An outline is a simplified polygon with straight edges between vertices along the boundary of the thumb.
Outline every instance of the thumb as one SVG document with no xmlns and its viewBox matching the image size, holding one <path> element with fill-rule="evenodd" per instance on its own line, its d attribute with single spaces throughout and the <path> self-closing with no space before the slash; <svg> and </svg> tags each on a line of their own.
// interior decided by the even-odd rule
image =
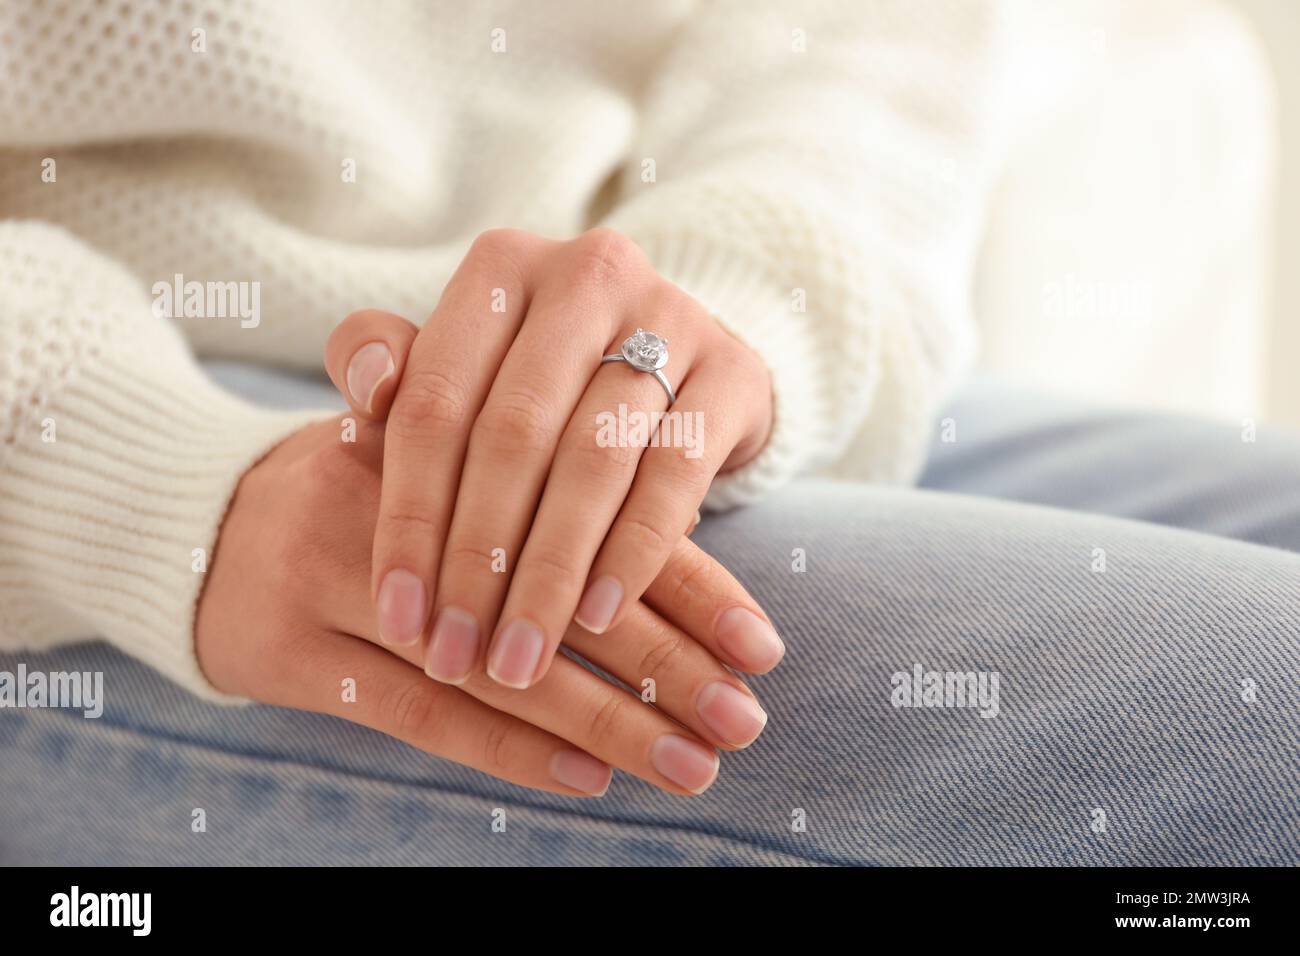
<svg viewBox="0 0 1300 956">
<path fill-rule="evenodd" d="M 351 314 L 332 331 L 325 348 L 325 366 L 331 380 L 357 415 L 365 419 L 381 422 L 385 420 L 400 381 L 407 357 L 418 330 L 411 322 L 394 314 L 376 310 L 364 310 Z"/>
</svg>

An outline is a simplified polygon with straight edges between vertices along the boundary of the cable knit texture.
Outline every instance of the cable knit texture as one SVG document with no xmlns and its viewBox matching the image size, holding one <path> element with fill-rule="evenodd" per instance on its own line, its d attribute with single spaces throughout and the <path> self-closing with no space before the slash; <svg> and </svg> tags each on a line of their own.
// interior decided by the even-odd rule
<svg viewBox="0 0 1300 956">
<path fill-rule="evenodd" d="M 244 469 L 306 418 L 248 408 L 203 380 L 181 336 L 199 353 L 318 369 L 327 333 L 349 311 L 371 305 L 423 321 L 474 236 L 507 225 L 563 238 L 604 223 L 635 238 L 662 273 L 694 295 L 769 363 L 776 405 L 774 434 L 755 462 L 714 482 L 709 507 L 743 504 L 801 472 L 822 471 L 881 481 L 908 481 L 920 466 L 930 415 L 972 357 L 967 292 L 984 183 L 996 132 L 1005 19 L 997 2 L 645 2 L 357 3 L 346 0 L 30 2 L 0 6 L 0 397 L 4 473 L 0 489 L 0 641 L 30 647 L 100 633 L 198 692 L 219 697 L 202 679 L 192 652 L 196 548 L 210 554 L 228 498 Z M 150 290 L 179 274 L 188 282 L 257 284 L 260 317 L 155 316 Z"/>
</svg>

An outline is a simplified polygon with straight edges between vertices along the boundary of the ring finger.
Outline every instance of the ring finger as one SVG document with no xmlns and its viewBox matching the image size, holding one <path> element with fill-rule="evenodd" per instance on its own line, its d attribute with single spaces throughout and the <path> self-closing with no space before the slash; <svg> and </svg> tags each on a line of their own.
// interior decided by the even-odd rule
<svg viewBox="0 0 1300 956">
<path fill-rule="evenodd" d="M 668 406 L 668 394 L 654 377 L 620 362 L 601 365 L 565 428 L 538 509 L 515 571 L 488 657 L 488 674 L 508 687 L 525 688 L 542 677 L 575 614 L 594 559 L 633 482 L 645 444 L 655 432 L 658 418 Z M 689 373 L 694 351 L 690 317 L 685 311 L 660 307 L 652 310 L 658 331 L 675 343 L 669 372 L 682 378 Z M 616 351 L 632 329 L 626 328 L 606 348 Z M 674 537 L 680 537 L 689 520 L 689 514 L 678 524 Z M 598 595 L 600 600 L 621 602 L 621 595 Z"/>
<path fill-rule="evenodd" d="M 592 565 L 589 582 L 576 617 L 579 624 L 598 634 L 617 624 L 623 612 L 634 605 L 661 570 L 680 537 L 679 529 L 693 517 L 715 476 L 745 437 L 756 430 L 754 403 L 746 399 L 744 371 L 714 354 L 697 361 L 671 412 L 661 423 L 659 440 L 642 454 L 634 481 Z"/>
</svg>

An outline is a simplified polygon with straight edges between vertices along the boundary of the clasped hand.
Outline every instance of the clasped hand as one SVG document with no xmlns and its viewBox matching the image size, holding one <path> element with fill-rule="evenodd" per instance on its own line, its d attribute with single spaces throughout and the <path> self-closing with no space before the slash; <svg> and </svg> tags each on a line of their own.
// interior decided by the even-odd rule
<svg viewBox="0 0 1300 956">
<path fill-rule="evenodd" d="M 355 442 L 343 442 L 340 420 L 313 425 L 292 436 L 243 477 L 222 529 L 195 627 L 200 662 L 213 685 L 232 694 L 349 717 L 427 750 L 527 786 L 575 794 L 603 794 L 615 766 L 675 793 L 701 793 L 718 774 L 717 749 L 751 744 L 767 719 L 753 694 L 728 668 L 759 674 L 776 666 L 785 648 L 755 602 L 727 572 L 686 538 L 714 475 L 748 462 L 764 444 L 772 419 L 770 385 L 764 364 L 689 296 L 657 275 L 630 240 L 604 229 L 564 243 L 509 230 L 486 233 L 475 242 L 422 329 L 388 312 L 357 312 L 337 327 L 326 348 L 326 368 L 360 420 Z M 651 415 L 668 410 L 669 394 L 653 376 L 622 362 L 600 363 L 637 329 L 652 330 L 670 343 L 664 373 L 677 393 L 671 410 L 703 423 L 705 440 L 694 448 L 601 439 L 601 422 L 625 409 Z M 641 694 L 611 684 L 556 650 L 561 643 Z M 355 701 L 342 700 L 339 681 L 354 679 Z"/>
</svg>

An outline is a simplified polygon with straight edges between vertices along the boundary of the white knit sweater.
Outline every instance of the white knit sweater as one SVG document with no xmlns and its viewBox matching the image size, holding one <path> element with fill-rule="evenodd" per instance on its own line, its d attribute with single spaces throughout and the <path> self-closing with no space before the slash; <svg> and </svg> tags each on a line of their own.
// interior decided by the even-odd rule
<svg viewBox="0 0 1300 956">
<path fill-rule="evenodd" d="M 207 382 L 188 352 L 317 369 L 330 328 L 354 308 L 382 307 L 422 322 L 475 234 L 505 225 L 565 238 L 601 222 L 634 237 L 662 273 L 690 292 L 769 362 L 776 392 L 776 429 L 757 461 L 715 483 L 710 506 L 740 504 L 799 473 L 827 469 L 880 481 L 913 477 L 928 439 L 928 417 L 971 356 L 968 288 L 1003 59 L 1003 18 L 997 3 L 858 0 L 712 3 L 587 0 L 416 4 L 343 0 L 125 0 L 86 2 L 0 5 L 0 645 L 35 648 L 99 634 L 199 693 L 215 698 L 191 651 L 195 599 L 231 492 L 243 471 L 308 417 L 249 408 Z M 259 319 L 155 316 L 153 286 L 183 281 L 257 284 Z"/>
</svg>

